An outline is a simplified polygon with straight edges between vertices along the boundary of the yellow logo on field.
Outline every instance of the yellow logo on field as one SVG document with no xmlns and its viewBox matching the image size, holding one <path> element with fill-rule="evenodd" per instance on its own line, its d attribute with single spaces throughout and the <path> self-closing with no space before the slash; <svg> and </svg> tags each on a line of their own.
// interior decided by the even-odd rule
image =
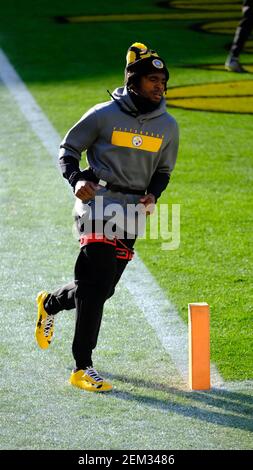
<svg viewBox="0 0 253 470">
<path fill-rule="evenodd" d="M 210 111 L 232 113 L 253 114 L 253 80 L 236 80 L 238 81 L 196 84 L 170 88 L 167 94 L 167 100 L 169 107 L 177 107 L 185 109 L 194 110 Z"/>
</svg>

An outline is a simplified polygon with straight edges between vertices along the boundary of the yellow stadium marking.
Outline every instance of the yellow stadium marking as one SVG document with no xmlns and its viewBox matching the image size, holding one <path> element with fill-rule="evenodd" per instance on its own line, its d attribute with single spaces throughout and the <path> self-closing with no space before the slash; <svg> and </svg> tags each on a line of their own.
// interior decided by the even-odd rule
<svg viewBox="0 0 253 470">
<path fill-rule="evenodd" d="M 163 139 L 157 137 L 153 137 L 146 135 L 141 134 L 136 131 L 135 133 L 118 131 L 113 130 L 111 142 L 114 145 L 118 146 L 138 149 L 153 152 L 158 152 L 161 146 Z"/>
<path fill-rule="evenodd" d="M 217 0 L 212 2 L 212 4 L 210 0 L 203 1 L 205 0 L 199 1 L 188 1 L 175 0 L 168 2 L 164 2 L 164 7 L 168 3 L 168 7 L 176 8 L 180 9 L 203 10 L 208 11 L 212 10 L 219 11 L 240 11 L 241 6 L 241 2 L 238 2 L 238 0 L 225 2 L 221 0 L 219 1 Z"/>
<path fill-rule="evenodd" d="M 227 18 L 227 12 L 209 11 L 207 12 L 165 13 L 136 14 L 119 14 L 99 15 L 71 16 L 61 17 L 57 19 L 60 21 L 65 21 L 71 23 L 103 22 L 118 22 L 141 21 L 149 21 L 172 20 L 184 20 L 212 18 Z M 238 12 L 231 12 L 229 16 L 238 17 Z"/>
<path fill-rule="evenodd" d="M 234 35 L 237 25 L 238 27 L 239 20 L 229 20 L 225 21 L 207 22 L 206 23 L 199 25 L 195 26 L 197 30 L 215 34 L 226 34 L 231 35 L 231 40 Z M 253 41 L 251 40 L 247 40 L 244 47 L 244 52 L 248 53 L 252 53 L 253 51 Z"/>
<path fill-rule="evenodd" d="M 223 21 L 209 22 L 199 26 L 199 29 L 205 31 L 205 32 L 209 32 L 217 34 L 217 33 L 222 34 L 229 34 L 233 35 L 237 26 L 238 26 L 238 21 L 233 20 L 229 20 L 227 21 Z"/>
<path fill-rule="evenodd" d="M 238 81 L 214 83 L 177 87 L 169 89 L 167 97 L 168 106 L 194 110 L 210 111 L 247 114 L 253 114 L 253 80 L 240 80 Z"/>
<path fill-rule="evenodd" d="M 194 68 L 212 70 L 216 70 L 225 72 L 224 71 L 225 69 L 224 64 L 203 64 L 205 65 L 193 66 Z M 244 64 L 243 62 L 243 67 L 247 72 L 252 73 L 253 73 L 253 64 Z"/>
<path fill-rule="evenodd" d="M 140 21 L 180 20 L 203 19 L 226 19 L 228 15 L 231 17 L 239 18 L 241 10 L 241 2 L 238 0 L 227 1 L 217 0 L 214 2 L 210 3 L 210 0 L 195 0 L 187 2 L 188 1 L 173 0 L 175 1 L 160 2 L 160 6 L 167 7 L 171 11 L 168 13 L 154 13 L 132 14 L 118 14 L 96 15 L 83 15 L 73 16 L 57 17 L 58 21 L 73 23 L 100 22 L 117 22 Z M 186 10 L 191 10 L 190 12 Z"/>
<path fill-rule="evenodd" d="M 244 52 L 251 53 L 253 53 L 253 40 L 248 40 L 250 41 L 247 41 L 244 47 Z"/>
</svg>

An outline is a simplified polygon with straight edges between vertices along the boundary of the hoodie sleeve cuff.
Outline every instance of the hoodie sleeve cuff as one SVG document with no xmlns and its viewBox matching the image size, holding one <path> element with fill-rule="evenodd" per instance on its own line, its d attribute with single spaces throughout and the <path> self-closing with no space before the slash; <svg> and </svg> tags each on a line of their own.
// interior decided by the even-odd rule
<svg viewBox="0 0 253 470">
<path fill-rule="evenodd" d="M 80 170 L 78 160 L 72 157 L 68 156 L 66 157 L 61 157 L 59 161 L 62 174 L 64 178 L 68 180 L 69 184 L 73 187 L 74 190 L 77 181 L 81 180 L 85 180 L 95 182 L 93 183 L 98 183 L 99 180 L 95 175 L 92 169 L 88 168 L 84 170 Z"/>
<path fill-rule="evenodd" d="M 170 179 L 170 174 L 166 173 L 160 173 L 158 172 L 153 175 L 149 185 L 147 189 L 147 193 L 152 193 L 155 197 L 156 201 L 158 200 L 162 193 L 166 188 L 169 183 Z"/>
</svg>

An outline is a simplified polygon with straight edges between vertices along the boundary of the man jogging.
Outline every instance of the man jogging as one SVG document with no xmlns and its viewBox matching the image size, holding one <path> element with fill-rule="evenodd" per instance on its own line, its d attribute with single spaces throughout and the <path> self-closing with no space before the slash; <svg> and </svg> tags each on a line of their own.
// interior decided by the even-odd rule
<svg viewBox="0 0 253 470">
<path fill-rule="evenodd" d="M 125 76 L 125 87 L 117 88 L 111 95 L 111 101 L 93 106 L 67 134 L 61 144 L 59 158 L 62 174 L 70 183 L 79 202 L 77 209 L 81 249 L 75 265 L 75 281 L 50 294 L 44 290 L 37 296 L 38 310 L 38 317 L 35 334 L 39 346 L 44 350 L 48 347 L 52 339 L 54 327 L 54 315 L 60 311 L 76 308 L 76 322 L 72 349 L 76 365 L 69 379 L 72 385 L 88 391 L 109 391 L 113 386 L 93 369 L 92 352 L 96 346 L 105 301 L 113 295 L 115 287 L 133 254 L 133 246 L 139 231 L 129 229 L 129 206 L 141 204 L 144 211 L 148 211 L 150 206 L 155 203 L 167 186 L 176 161 L 178 148 L 178 127 L 174 118 L 167 113 L 164 95 L 169 77 L 169 73 L 165 63 L 156 52 L 147 48 L 144 44 L 135 43 L 128 49 Z M 119 207 L 122 217 L 112 222 L 108 215 L 111 205 Z M 78 168 L 81 155 L 86 149 L 89 168 L 82 171 Z M 97 210 L 98 200 L 101 207 Z"/>
</svg>

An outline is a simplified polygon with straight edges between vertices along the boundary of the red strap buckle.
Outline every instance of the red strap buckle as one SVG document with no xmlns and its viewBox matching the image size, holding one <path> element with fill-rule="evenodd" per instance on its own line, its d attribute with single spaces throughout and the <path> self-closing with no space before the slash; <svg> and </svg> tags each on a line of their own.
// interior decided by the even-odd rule
<svg viewBox="0 0 253 470">
<path fill-rule="evenodd" d="M 118 248 L 117 246 L 116 251 L 116 255 L 117 259 L 130 260 L 133 258 L 133 252 L 126 248 Z"/>
<path fill-rule="evenodd" d="M 104 234 L 94 233 L 89 233 L 91 234 L 82 235 L 80 238 L 80 245 L 81 247 L 91 243 L 98 243 L 96 242 L 110 244 L 114 246 L 116 246 L 116 239 L 111 240 L 105 237 Z"/>
</svg>

